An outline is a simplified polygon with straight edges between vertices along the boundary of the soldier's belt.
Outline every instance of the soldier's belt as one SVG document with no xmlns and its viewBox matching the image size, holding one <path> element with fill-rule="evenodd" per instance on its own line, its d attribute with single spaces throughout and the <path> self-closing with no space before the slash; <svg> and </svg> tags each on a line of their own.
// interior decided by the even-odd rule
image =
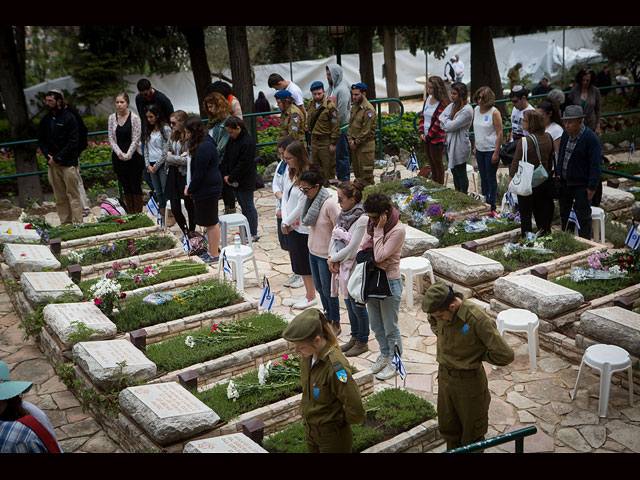
<svg viewBox="0 0 640 480">
<path fill-rule="evenodd" d="M 310 424 L 305 422 L 305 425 L 309 430 L 320 433 L 328 433 L 333 432 L 342 428 L 343 428 L 346 422 L 342 421 L 338 422 L 326 424 Z"/>
<path fill-rule="evenodd" d="M 440 366 L 438 371 L 446 373 L 451 377 L 464 378 L 472 378 L 478 376 L 479 368 L 474 369 L 470 370 L 459 370 L 451 369 L 441 366 Z"/>
<path fill-rule="evenodd" d="M 312 133 L 311 136 L 313 140 L 319 140 L 317 141 L 324 140 L 331 140 L 331 136 L 326 134 L 318 134 Z"/>
</svg>

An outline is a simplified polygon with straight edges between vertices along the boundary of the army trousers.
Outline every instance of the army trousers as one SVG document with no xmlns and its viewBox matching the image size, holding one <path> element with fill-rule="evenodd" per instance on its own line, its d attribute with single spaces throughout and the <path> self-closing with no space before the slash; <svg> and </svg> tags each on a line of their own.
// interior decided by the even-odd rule
<svg viewBox="0 0 640 480">
<path fill-rule="evenodd" d="M 488 428 L 488 413 L 490 401 L 490 395 L 485 370 L 481 367 L 475 370 L 450 370 L 440 365 L 438 376 L 438 392 L 437 407 L 439 430 L 447 443 L 447 449 L 452 449 L 471 444 L 483 440 Z"/>
<path fill-rule="evenodd" d="M 353 433 L 350 425 L 346 422 L 342 424 L 324 425 L 315 425 L 305 424 L 305 439 L 309 453 L 352 453 Z"/>
<path fill-rule="evenodd" d="M 373 173 L 374 169 L 375 141 L 371 140 L 371 141 L 358 145 L 356 149 L 351 150 L 351 156 L 352 168 L 355 178 L 360 178 L 364 180 L 366 184 L 373 185 L 375 182 Z"/>
<path fill-rule="evenodd" d="M 329 150 L 330 142 L 329 137 L 325 140 L 316 140 L 313 135 L 310 143 L 311 151 L 311 157 L 312 163 L 322 166 L 323 173 L 325 180 L 325 186 L 328 186 L 328 181 L 334 179 L 336 176 L 336 155 L 334 151 L 333 153 Z"/>
</svg>

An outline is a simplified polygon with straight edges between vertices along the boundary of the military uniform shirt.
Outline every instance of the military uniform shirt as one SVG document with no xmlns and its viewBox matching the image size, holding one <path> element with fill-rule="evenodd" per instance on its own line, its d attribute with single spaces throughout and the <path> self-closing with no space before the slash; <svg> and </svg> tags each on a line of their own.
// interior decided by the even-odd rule
<svg viewBox="0 0 640 480">
<path fill-rule="evenodd" d="M 286 110 L 281 113 L 280 122 L 279 139 L 281 139 L 285 136 L 290 136 L 296 140 L 303 141 L 305 136 L 304 118 L 300 109 L 295 105 L 291 104 Z"/>
<path fill-rule="evenodd" d="M 337 107 L 325 98 L 321 106 L 316 108 L 316 102 L 312 98 L 307 109 L 307 130 L 313 135 L 322 135 L 329 136 L 330 144 L 335 144 L 340 136 L 340 128 Z M 313 127 L 313 131 L 311 127 L 318 112 L 323 107 L 324 107 Z"/>
<path fill-rule="evenodd" d="M 357 146 L 359 146 L 369 141 L 375 141 L 376 117 L 375 110 L 369 101 L 364 98 L 360 105 L 354 103 L 351 108 L 349 126 L 347 133 L 348 141 L 354 140 Z"/>
<path fill-rule="evenodd" d="M 332 345 L 328 345 L 319 353 L 317 362 L 311 365 L 312 357 L 301 358 L 301 384 L 303 389 L 300 410 L 301 416 L 306 423 L 313 425 L 340 424 L 344 422 L 351 424 L 360 424 L 365 420 L 366 416 L 359 389 L 350 372 L 347 360 L 339 349 Z"/>
<path fill-rule="evenodd" d="M 463 300 L 462 304 L 454 318 L 448 321 L 437 322 L 430 314 L 428 318 L 431 328 L 437 337 L 437 349 L 436 360 L 443 367 L 456 370 L 472 370 L 480 367 L 483 361 L 499 366 L 503 366 L 512 362 L 514 358 L 513 350 L 499 333 L 492 319 L 477 306 L 468 300 Z"/>
</svg>

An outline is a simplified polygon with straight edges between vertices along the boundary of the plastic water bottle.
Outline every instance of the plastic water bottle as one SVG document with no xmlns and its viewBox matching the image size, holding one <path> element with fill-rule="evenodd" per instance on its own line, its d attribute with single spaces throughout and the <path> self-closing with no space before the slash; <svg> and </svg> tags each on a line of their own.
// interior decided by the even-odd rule
<svg viewBox="0 0 640 480">
<path fill-rule="evenodd" d="M 238 249 L 240 248 L 241 244 L 241 239 L 238 231 L 234 235 L 234 240 L 235 248 Z"/>
</svg>

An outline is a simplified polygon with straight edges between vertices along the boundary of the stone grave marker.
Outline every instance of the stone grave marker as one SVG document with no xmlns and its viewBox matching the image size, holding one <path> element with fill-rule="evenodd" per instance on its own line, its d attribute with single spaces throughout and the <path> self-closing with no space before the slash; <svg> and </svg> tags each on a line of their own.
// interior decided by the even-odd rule
<svg viewBox="0 0 640 480">
<path fill-rule="evenodd" d="M 0 244 L 13 243 L 40 243 L 40 237 L 35 228 L 31 229 L 25 229 L 26 223 L 15 221 L 0 221 Z"/>
<path fill-rule="evenodd" d="M 632 206 L 634 204 L 635 200 L 633 193 L 603 185 L 602 190 L 601 208 L 606 211 L 612 211 Z"/>
<path fill-rule="evenodd" d="M 429 259 L 433 267 L 434 273 L 439 273 L 454 280 L 455 281 L 467 286 L 471 286 L 486 282 L 492 281 L 499 277 L 504 273 L 504 266 L 499 262 L 484 256 L 459 247 L 448 247 L 443 248 L 427 250 L 423 256 Z"/>
<path fill-rule="evenodd" d="M 18 276 L 24 272 L 32 272 L 41 271 L 48 268 L 56 270 L 62 267 L 60 263 L 48 247 L 44 245 L 24 244 L 5 244 L 3 251 L 3 255 L 7 264 L 13 271 Z"/>
<path fill-rule="evenodd" d="M 551 318 L 580 306 L 584 301 L 583 294 L 530 274 L 524 275 L 510 275 L 497 279 L 494 284 L 494 294 L 496 299 L 504 301 L 513 306 L 529 310 L 542 318 Z"/>
<path fill-rule="evenodd" d="M 57 335 L 62 343 L 66 346 L 71 346 L 70 335 L 78 331 L 78 327 L 77 323 L 83 323 L 87 327 L 97 331 L 91 335 L 91 339 L 103 339 L 115 336 L 117 332 L 117 327 L 97 306 L 90 302 L 81 302 L 79 303 L 72 303 L 50 304 L 45 306 L 43 310 L 44 319 L 46 323 Z"/>
<path fill-rule="evenodd" d="M 438 247 L 439 242 L 437 238 L 429 234 L 408 225 L 405 225 L 406 235 L 405 240 L 403 244 L 401 256 L 403 258 L 413 256 L 420 256 L 427 250 Z"/>
<path fill-rule="evenodd" d="M 73 356 L 75 361 L 99 387 L 106 390 L 116 382 L 120 374 L 134 381 L 140 381 L 148 379 L 156 375 L 157 371 L 156 365 L 146 357 L 143 353 L 127 340 L 123 339 L 116 340 L 90 341 L 77 343 L 73 348 Z M 124 361 L 124 367 L 120 367 Z"/>
<path fill-rule="evenodd" d="M 628 310 L 617 306 L 589 310 L 581 314 L 578 332 L 585 336 L 603 343 L 615 345 L 625 349 L 633 356 L 640 356 L 640 314 Z"/>
<path fill-rule="evenodd" d="M 132 418 L 158 443 L 164 446 L 170 444 L 212 428 L 218 423 L 219 417 L 216 413 L 177 382 L 170 382 L 139 386 L 129 387 L 121 391 L 119 398 L 120 407 Z"/>
<path fill-rule="evenodd" d="M 83 295 L 80 289 L 65 272 L 23 272 L 20 277 L 21 287 L 27 299 L 34 303 L 43 303 L 48 302 L 50 298 L 57 298 L 68 292 L 70 294 L 81 299 Z"/>
<path fill-rule="evenodd" d="M 183 453 L 268 453 L 265 449 L 252 440 L 243 433 L 236 433 L 227 435 L 193 441 L 186 444 Z"/>
</svg>

